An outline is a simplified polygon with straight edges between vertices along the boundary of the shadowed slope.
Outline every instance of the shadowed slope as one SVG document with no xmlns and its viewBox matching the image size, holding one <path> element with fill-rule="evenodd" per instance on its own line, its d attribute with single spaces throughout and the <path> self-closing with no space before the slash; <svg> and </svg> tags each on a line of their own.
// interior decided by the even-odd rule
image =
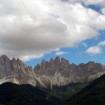
<svg viewBox="0 0 105 105">
<path fill-rule="evenodd" d="M 5 83 L 1 85 L 0 86 L 0 104 L 7 105 L 56 105 L 57 103 L 57 102 L 56 98 L 52 96 L 48 93 L 42 90 L 37 88 L 38 87 L 34 87 L 30 85 L 19 85 L 21 86 L 11 83 Z"/>
<path fill-rule="evenodd" d="M 80 92 L 74 96 L 69 100 L 67 101 L 65 105 L 105 105 L 105 75 L 102 76 L 94 81 L 89 85 L 86 87 Z"/>
</svg>

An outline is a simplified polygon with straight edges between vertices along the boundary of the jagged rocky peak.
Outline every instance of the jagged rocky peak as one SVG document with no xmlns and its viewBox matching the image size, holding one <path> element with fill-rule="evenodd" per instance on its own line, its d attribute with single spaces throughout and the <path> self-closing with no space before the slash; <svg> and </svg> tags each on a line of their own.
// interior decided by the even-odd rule
<svg viewBox="0 0 105 105">
<path fill-rule="evenodd" d="M 94 64 L 94 62 L 92 61 L 90 61 L 86 64 Z"/>
<path fill-rule="evenodd" d="M 17 57 L 17 61 L 19 65 L 24 66 L 25 66 L 24 62 L 18 58 Z"/>
<path fill-rule="evenodd" d="M 57 56 L 54 61 L 55 64 L 58 65 L 60 64 L 60 57 Z"/>
<path fill-rule="evenodd" d="M 24 66 L 25 68 L 25 66 L 23 62 L 19 59 L 15 59 L 14 57 L 11 61 L 6 55 L 1 55 L 0 58 L 0 73 L 1 71 L 0 77 L 10 76 L 13 75 L 19 71 L 22 66 L 23 67 Z M 20 68 L 19 68 L 19 67 L 20 67 Z"/>
<path fill-rule="evenodd" d="M 43 65 L 45 66 L 49 63 L 47 61 L 43 60 L 42 59 L 41 65 Z"/>
<path fill-rule="evenodd" d="M 52 57 L 49 62 L 50 64 L 54 63 L 54 61 Z"/>
<path fill-rule="evenodd" d="M 54 67 L 54 65 L 57 66 L 64 64 L 70 64 L 69 61 L 63 58 L 60 58 L 58 55 L 55 59 L 51 58 L 49 61 L 43 60 L 42 60 L 41 64 L 37 64 L 34 69 L 36 70 L 40 68 L 42 66 L 47 66 L 48 67 L 53 65 Z"/>
<path fill-rule="evenodd" d="M 41 67 L 39 66 L 41 65 L 37 64 L 34 69 L 37 70 Z"/>
<path fill-rule="evenodd" d="M 16 58 L 13 57 L 12 60 L 14 62 L 18 61 L 16 59 Z"/>
<path fill-rule="evenodd" d="M 17 59 L 13 57 L 12 61 L 11 59 L 12 63 L 13 63 L 17 64 L 21 66 L 25 66 L 24 62 L 18 58 Z"/>
<path fill-rule="evenodd" d="M 1 63 L 0 64 L 3 63 L 6 65 L 7 62 L 7 64 L 11 62 L 11 63 L 15 63 L 21 66 L 25 66 L 24 62 L 18 58 L 17 59 L 13 57 L 11 61 L 8 56 L 4 55 L 1 55 L 0 57 L 0 61 Z"/>
<path fill-rule="evenodd" d="M 52 77 L 56 75 L 57 73 L 60 74 L 62 75 L 60 76 L 68 74 L 68 71 L 70 67 L 70 65 L 69 61 L 63 58 L 61 58 L 57 56 L 55 59 L 51 58 L 47 63 L 44 59 L 40 65 L 38 64 L 34 69 L 35 73 L 39 75 L 52 76 Z"/>
<path fill-rule="evenodd" d="M 10 59 L 5 55 L 1 55 L 0 57 L 0 61 L 5 61 L 3 62 L 10 61 Z"/>
<path fill-rule="evenodd" d="M 8 58 L 9 59 L 6 55 L 1 55 L 0 58 Z"/>
<path fill-rule="evenodd" d="M 70 64 L 69 60 L 67 60 L 63 58 L 61 58 L 61 63 L 64 64 Z"/>
<path fill-rule="evenodd" d="M 93 61 L 89 61 L 86 65 L 87 70 L 93 70 L 94 68 L 95 72 L 96 72 L 100 70 L 100 71 L 104 69 L 103 68 L 102 64 L 98 63 L 94 63 Z"/>
</svg>

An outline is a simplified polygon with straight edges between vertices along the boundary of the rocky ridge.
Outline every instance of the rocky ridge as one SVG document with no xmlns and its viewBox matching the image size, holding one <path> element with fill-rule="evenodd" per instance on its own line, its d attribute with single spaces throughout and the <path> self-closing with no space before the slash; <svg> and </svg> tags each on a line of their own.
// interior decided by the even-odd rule
<svg viewBox="0 0 105 105">
<path fill-rule="evenodd" d="M 57 86 L 65 85 L 71 83 L 81 82 L 85 82 L 99 77 L 105 73 L 105 66 L 99 63 L 95 63 L 91 61 L 86 64 L 82 63 L 78 65 L 74 64 L 70 64 L 69 61 L 63 58 L 59 59 L 61 58 L 57 57 L 53 60 L 51 57 L 51 60 L 49 62 L 44 60 L 42 62 L 39 66 L 39 64 L 34 68 L 35 74 L 37 74 L 41 76 L 42 78 L 43 76 L 48 78 L 50 81 L 52 85 L 59 85 Z"/>
<path fill-rule="evenodd" d="M 87 64 L 83 64 L 83 63 L 79 65 L 71 64 L 70 65 L 69 61 L 63 58 L 59 59 L 61 58 L 57 57 L 54 59 L 51 58 L 49 62 L 44 60 L 43 60 L 41 64 L 39 64 L 33 69 L 32 67 L 28 66 L 25 65 L 20 59 L 16 59 L 14 58 L 10 60 L 6 55 L 2 55 L 1 57 L 0 55 L 0 84 L 4 83 L 5 82 L 12 82 L 18 84 L 30 84 L 34 86 L 52 87 L 54 85 L 55 85 L 59 86 L 68 84 L 78 82 L 85 82 L 89 80 L 91 80 L 97 78 L 103 74 L 105 73 L 105 66 L 99 63 L 89 62 Z"/>
</svg>

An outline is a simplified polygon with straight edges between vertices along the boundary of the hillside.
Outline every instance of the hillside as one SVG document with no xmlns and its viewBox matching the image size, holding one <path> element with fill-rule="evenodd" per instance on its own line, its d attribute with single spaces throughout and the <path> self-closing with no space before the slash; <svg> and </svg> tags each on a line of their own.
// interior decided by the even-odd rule
<svg viewBox="0 0 105 105">
<path fill-rule="evenodd" d="M 52 86 L 54 87 L 52 89 L 48 88 L 44 90 L 48 92 L 57 98 L 61 101 L 64 101 L 68 99 L 78 92 L 82 90 L 83 88 L 89 84 L 90 83 L 73 83 L 63 86 L 58 86 L 60 87 L 56 86 Z"/>
<path fill-rule="evenodd" d="M 59 100 L 58 100 L 53 96 L 49 94 L 49 93 L 42 90 L 36 87 L 34 87 L 30 85 L 19 85 L 21 86 L 11 83 L 5 83 L 1 85 L 0 86 L 0 105 L 2 104 L 3 105 L 54 105 L 58 104 Z"/>
<path fill-rule="evenodd" d="M 65 105 L 105 105 L 105 75 L 102 76 L 94 81 L 89 85 L 86 87 L 80 92 L 75 95 L 70 99 L 67 101 Z"/>
</svg>

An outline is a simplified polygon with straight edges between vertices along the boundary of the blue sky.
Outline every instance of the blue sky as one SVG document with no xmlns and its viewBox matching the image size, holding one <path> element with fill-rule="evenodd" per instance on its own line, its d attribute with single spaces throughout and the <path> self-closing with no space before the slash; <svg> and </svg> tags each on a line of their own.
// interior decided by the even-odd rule
<svg viewBox="0 0 105 105">
<path fill-rule="evenodd" d="M 0 0 L 0 55 L 5 54 L 11 58 L 11 59 L 14 57 L 22 59 L 27 65 L 31 65 L 33 66 L 39 63 L 44 59 L 48 61 L 50 58 L 54 58 L 57 56 L 68 59 L 71 63 L 79 64 L 80 63 L 86 63 L 89 61 L 93 61 L 105 64 L 105 59 L 104 61 L 105 55 L 105 0 L 29 0 Z"/>
</svg>

